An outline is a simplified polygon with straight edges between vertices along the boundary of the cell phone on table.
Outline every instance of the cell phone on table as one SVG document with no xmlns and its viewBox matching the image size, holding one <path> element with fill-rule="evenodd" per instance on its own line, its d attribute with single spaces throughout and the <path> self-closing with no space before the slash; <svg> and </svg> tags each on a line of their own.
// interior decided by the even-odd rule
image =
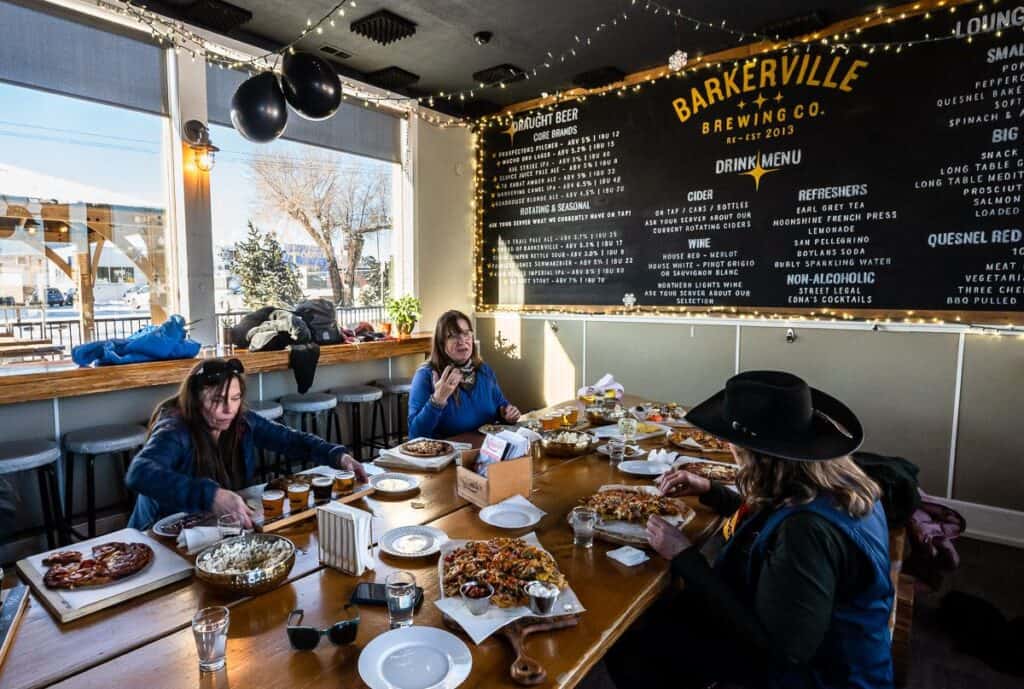
<svg viewBox="0 0 1024 689">
<path fill-rule="evenodd" d="M 351 597 L 350 602 L 359 605 L 379 605 L 384 606 L 387 604 L 385 584 L 364 582 L 358 584 Z M 415 586 L 416 595 L 415 610 L 419 609 L 423 601 L 424 593 L 421 587 Z"/>
</svg>

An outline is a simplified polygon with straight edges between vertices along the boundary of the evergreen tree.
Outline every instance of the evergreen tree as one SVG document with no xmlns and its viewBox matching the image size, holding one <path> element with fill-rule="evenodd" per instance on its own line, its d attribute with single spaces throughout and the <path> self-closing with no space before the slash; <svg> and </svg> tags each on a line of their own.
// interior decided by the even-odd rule
<svg viewBox="0 0 1024 689">
<path fill-rule="evenodd" d="M 248 235 L 245 240 L 236 243 L 233 248 L 223 250 L 222 257 L 230 272 L 240 280 L 244 303 L 248 308 L 253 309 L 271 305 L 289 307 L 303 299 L 297 268 L 286 260 L 283 250 L 275 235 L 260 233 L 250 220 L 248 224 Z"/>
</svg>

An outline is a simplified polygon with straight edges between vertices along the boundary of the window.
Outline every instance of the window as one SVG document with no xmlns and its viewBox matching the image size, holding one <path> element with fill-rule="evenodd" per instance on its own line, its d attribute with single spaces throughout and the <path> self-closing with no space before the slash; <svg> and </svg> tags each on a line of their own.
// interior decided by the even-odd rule
<svg viewBox="0 0 1024 689">
<path fill-rule="evenodd" d="M 15 334 L 30 337 L 44 336 L 69 347 L 87 338 L 124 336 L 136 330 L 149 315 L 162 322 L 169 307 L 166 169 L 165 165 L 169 123 L 164 116 L 97 103 L 25 87 L 0 83 L 0 260 L 0 306 L 0 322 L 15 323 Z M 126 303 L 126 288 L 138 282 L 152 285 L 151 300 L 141 312 Z"/>
<path fill-rule="evenodd" d="M 250 143 L 228 126 L 211 125 L 211 137 L 221 150 L 210 176 L 218 313 L 234 312 L 271 304 L 290 304 L 305 298 L 327 298 L 338 305 L 342 322 L 383 319 L 383 309 L 369 311 L 358 307 L 380 306 L 390 291 L 392 256 L 392 177 L 397 164 L 284 139 L 265 144 Z M 238 288 L 229 288 L 234 277 Z"/>
</svg>

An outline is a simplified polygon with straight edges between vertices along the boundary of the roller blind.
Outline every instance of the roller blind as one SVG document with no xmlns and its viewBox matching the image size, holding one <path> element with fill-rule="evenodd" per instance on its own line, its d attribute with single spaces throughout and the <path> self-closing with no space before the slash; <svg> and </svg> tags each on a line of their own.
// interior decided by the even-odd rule
<svg viewBox="0 0 1024 689">
<path fill-rule="evenodd" d="M 400 135 L 399 118 L 388 114 L 343 102 L 333 117 L 323 121 L 308 121 L 289 109 L 287 126 L 282 138 L 393 162 L 400 162 Z M 248 73 L 211 66 L 207 68 L 207 102 L 209 121 L 231 127 L 230 112 L 231 98 L 239 85 L 249 77 Z"/>
<path fill-rule="evenodd" d="M 0 1 L 0 80 L 20 85 L 159 114 L 167 114 L 165 66 L 162 49 L 155 45 L 112 31 L 105 30 L 68 17 Z"/>
</svg>

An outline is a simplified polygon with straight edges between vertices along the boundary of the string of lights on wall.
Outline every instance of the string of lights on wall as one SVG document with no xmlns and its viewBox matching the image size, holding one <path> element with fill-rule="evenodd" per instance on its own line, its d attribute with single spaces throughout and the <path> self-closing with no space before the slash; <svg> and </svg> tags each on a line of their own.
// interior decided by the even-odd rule
<svg viewBox="0 0 1024 689">
<path fill-rule="evenodd" d="M 968 334 L 1013 335 L 1024 338 L 1024 328 L 1011 323 L 1006 325 L 976 324 L 964 321 L 964 316 L 940 317 L 928 311 L 905 310 L 902 318 L 893 316 L 865 317 L 851 311 L 822 308 L 800 313 L 772 312 L 756 309 L 742 311 L 737 307 L 695 308 L 691 306 L 645 306 L 630 304 L 619 307 L 612 305 L 597 309 L 568 306 L 548 307 L 483 303 L 484 261 L 483 233 L 484 195 L 484 162 L 483 133 L 492 126 L 510 126 L 522 112 L 539 109 L 553 110 L 566 101 L 584 102 L 590 96 L 625 95 L 641 91 L 643 86 L 668 78 L 684 78 L 701 70 L 735 68 L 769 53 L 820 50 L 874 53 L 879 51 L 897 54 L 916 46 L 956 40 L 972 43 L 973 35 L 958 35 L 955 31 L 901 41 L 865 42 L 857 38 L 863 30 L 897 23 L 917 16 L 926 22 L 940 12 L 956 13 L 959 7 L 974 4 L 973 0 L 931 0 L 886 9 L 879 7 L 872 13 L 839 24 L 841 30 L 815 32 L 785 41 L 764 40 L 687 61 L 685 54 L 680 65 L 678 51 L 671 55 L 666 66 L 631 75 L 622 81 L 593 89 L 579 89 L 542 95 L 540 99 L 520 104 L 496 114 L 479 118 L 474 122 L 472 143 L 475 163 L 473 211 L 475 220 L 474 254 L 475 268 L 473 291 L 476 311 L 486 313 L 508 312 L 535 315 L 606 315 L 793 322 L 858 323 L 879 331 L 890 325 L 919 326 L 961 326 Z M 635 3 L 647 11 L 679 19 L 681 14 L 656 2 L 639 1 Z M 1003 35 L 1003 28 L 985 24 L 975 34 Z M 979 2 L 973 7 L 979 14 L 986 10 L 986 2 Z M 742 40 L 755 34 L 739 34 Z M 991 5 L 998 5 L 1001 0 L 992 0 Z"/>
</svg>

